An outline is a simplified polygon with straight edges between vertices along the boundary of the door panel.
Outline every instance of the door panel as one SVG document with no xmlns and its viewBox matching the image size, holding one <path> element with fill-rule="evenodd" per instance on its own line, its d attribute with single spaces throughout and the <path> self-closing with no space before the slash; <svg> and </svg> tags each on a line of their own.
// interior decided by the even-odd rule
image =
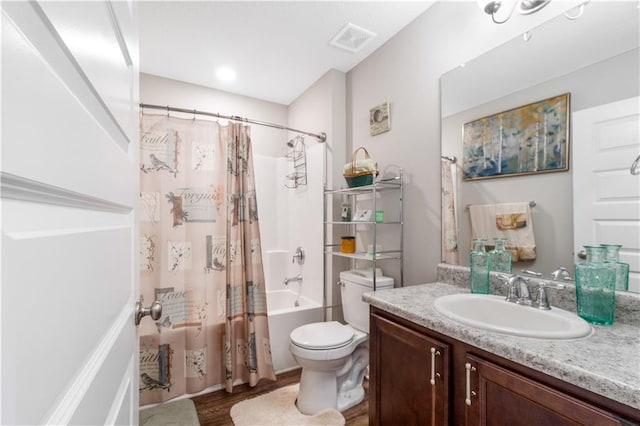
<svg viewBox="0 0 640 426">
<path fill-rule="evenodd" d="M 9 5 L 20 12 L 15 14 L 30 27 L 35 27 L 36 36 L 28 37 L 8 19 L 3 16 L 2 34 L 3 44 L 2 80 L 3 100 L 11 107 L 3 108 L 3 139 L 23 142 L 3 144 L 2 171 L 52 185 L 91 195 L 125 205 L 135 203 L 138 194 L 123 193 L 118 189 L 137 180 L 137 170 L 129 168 L 131 152 L 129 145 L 130 138 L 125 136 L 85 80 L 76 72 L 74 63 L 61 51 L 56 55 L 47 50 L 43 53 L 41 49 L 55 49 L 57 45 L 51 46 L 41 41 L 49 31 L 44 24 L 39 28 L 24 15 L 34 20 L 38 18 L 23 12 L 29 5 L 17 3 L 3 3 L 3 11 Z M 129 199 L 121 198 L 127 194 Z M 58 140 L 59 144 L 50 142 Z"/>
<path fill-rule="evenodd" d="M 640 293 L 640 176 L 630 174 L 630 167 L 633 161 L 640 153 L 640 98 L 636 97 L 580 111 L 573 114 L 573 161 L 574 215 L 574 249 L 576 253 L 581 250 L 583 245 L 607 243 L 623 245 L 620 254 L 620 261 L 630 264 L 629 290 Z"/>
<path fill-rule="evenodd" d="M 132 127 L 133 118 L 131 112 L 132 98 L 133 94 L 130 89 L 130 73 L 131 59 L 126 45 L 120 43 L 118 37 L 119 27 L 115 33 L 114 26 L 118 24 L 112 17 L 113 12 L 110 3 L 106 2 L 42 2 L 41 7 L 60 37 L 80 66 L 93 87 L 128 137 L 126 130 Z"/>
<path fill-rule="evenodd" d="M 137 45 L 134 3 L 120 3 L 114 7 L 105 2 L 71 3 L 2 2 L 2 149 L 1 156 L 2 260 L 0 373 L 0 424 L 137 424 L 138 395 L 138 340 L 132 310 L 138 292 L 137 253 L 138 147 L 137 124 Z M 135 52 L 126 62 L 124 51 Z M 111 64 L 100 62 L 103 52 Z M 115 52 L 121 52 L 116 65 Z M 80 39 L 90 43 L 81 47 Z"/>
<path fill-rule="evenodd" d="M 476 393 L 471 400 L 471 405 L 466 405 L 467 417 L 467 425 L 506 426 L 550 425 L 559 426 L 599 425 L 604 426 L 621 424 L 615 416 L 585 402 L 473 355 L 468 355 L 466 361 L 474 368 L 469 384 Z"/>
<path fill-rule="evenodd" d="M 390 321 L 372 313 L 370 317 L 371 328 L 370 341 L 370 391 L 373 396 L 370 400 L 370 423 L 376 425 L 398 424 L 441 425 L 448 423 L 449 380 L 449 345 Z"/>
</svg>

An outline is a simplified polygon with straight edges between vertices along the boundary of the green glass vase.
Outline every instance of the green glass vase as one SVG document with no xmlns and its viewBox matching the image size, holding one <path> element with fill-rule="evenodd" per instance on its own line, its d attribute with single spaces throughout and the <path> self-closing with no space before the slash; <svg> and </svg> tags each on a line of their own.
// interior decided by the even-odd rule
<svg viewBox="0 0 640 426">
<path fill-rule="evenodd" d="M 470 254 L 470 267 L 471 275 L 470 284 L 472 293 L 483 294 L 490 294 L 490 283 L 489 279 L 490 263 L 489 256 L 485 248 L 486 240 L 482 239 L 474 239 L 473 244 L 473 250 Z"/>
<path fill-rule="evenodd" d="M 616 291 L 628 291 L 629 271 L 629 264 L 619 261 L 619 252 L 622 245 L 614 244 L 601 244 L 601 246 L 605 248 L 605 262 L 610 263 L 616 268 Z"/>
<path fill-rule="evenodd" d="M 605 325 L 610 325 L 614 323 L 615 305 L 616 269 L 611 263 L 605 262 L 606 248 L 598 246 L 584 246 L 587 255 L 586 262 L 575 264 L 577 315 L 594 324 Z"/>
<path fill-rule="evenodd" d="M 494 238 L 494 249 L 489 252 L 490 266 L 490 271 L 509 273 L 509 275 L 512 271 L 512 253 L 505 249 L 507 238 Z"/>
</svg>

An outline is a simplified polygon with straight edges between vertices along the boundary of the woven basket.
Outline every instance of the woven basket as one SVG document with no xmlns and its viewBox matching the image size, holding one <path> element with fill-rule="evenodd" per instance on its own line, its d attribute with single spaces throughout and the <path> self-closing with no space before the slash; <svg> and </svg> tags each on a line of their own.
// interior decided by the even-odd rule
<svg viewBox="0 0 640 426">
<path fill-rule="evenodd" d="M 378 170 L 373 171 L 369 171 L 355 172 L 356 164 L 356 158 L 359 151 L 363 150 L 366 159 L 370 158 L 368 151 L 364 147 L 360 147 L 353 151 L 352 155 L 351 168 L 350 172 L 344 172 L 343 175 L 349 187 L 356 187 L 370 185 L 373 183 L 374 177 L 378 176 L 379 173 Z"/>
</svg>

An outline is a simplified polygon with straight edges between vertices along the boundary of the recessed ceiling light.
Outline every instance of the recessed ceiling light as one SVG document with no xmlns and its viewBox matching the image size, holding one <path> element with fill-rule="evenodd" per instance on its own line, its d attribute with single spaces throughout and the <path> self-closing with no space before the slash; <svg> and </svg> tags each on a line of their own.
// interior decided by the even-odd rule
<svg viewBox="0 0 640 426">
<path fill-rule="evenodd" d="M 236 74 L 234 70 L 227 66 L 225 66 L 218 68 L 216 72 L 216 76 L 220 81 L 225 82 L 230 82 L 235 80 L 236 76 Z"/>
</svg>

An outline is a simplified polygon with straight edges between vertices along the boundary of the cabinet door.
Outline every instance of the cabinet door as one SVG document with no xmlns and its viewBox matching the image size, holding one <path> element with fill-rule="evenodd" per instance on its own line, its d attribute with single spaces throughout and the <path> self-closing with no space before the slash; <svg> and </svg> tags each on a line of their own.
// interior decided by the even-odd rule
<svg viewBox="0 0 640 426">
<path fill-rule="evenodd" d="M 513 372 L 471 355 L 467 355 L 464 374 L 468 374 L 467 384 L 466 425 L 516 426 L 545 425 L 561 426 L 566 425 L 618 425 L 623 424 L 613 416 L 593 406 Z"/>
<path fill-rule="evenodd" d="M 449 373 L 449 346 L 396 323 L 372 314 L 370 324 L 370 425 L 444 425 L 448 423 Z"/>
</svg>

